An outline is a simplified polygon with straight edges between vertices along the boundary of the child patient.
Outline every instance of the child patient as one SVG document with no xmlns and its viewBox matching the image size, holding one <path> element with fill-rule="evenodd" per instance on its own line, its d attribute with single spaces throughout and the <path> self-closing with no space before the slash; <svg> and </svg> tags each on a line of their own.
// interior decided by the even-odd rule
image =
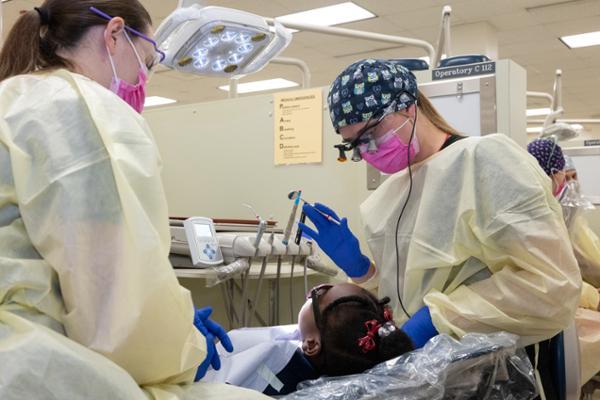
<svg viewBox="0 0 600 400">
<path fill-rule="evenodd" d="M 299 312 L 297 326 L 237 329 L 229 333 L 234 347 L 233 354 L 219 351 L 223 365 L 220 371 L 209 371 L 205 380 L 229 383 L 261 391 L 268 395 L 282 395 L 295 391 L 298 383 L 324 375 L 335 376 L 360 373 L 382 362 L 399 356 L 413 349 L 413 344 L 407 335 L 393 323 L 391 311 L 386 305 L 389 299 L 380 300 L 364 289 L 349 282 L 334 285 L 326 284 L 315 287 L 307 295 L 307 301 Z M 265 366 L 270 367 L 270 372 L 265 373 Z"/>
<path fill-rule="evenodd" d="M 337 376 L 363 372 L 379 363 L 399 356 L 414 349 L 409 337 L 393 323 L 391 308 L 386 306 L 390 298 L 379 300 L 368 291 L 354 284 L 343 283 L 335 285 L 321 285 L 311 290 L 309 299 L 299 312 L 298 322 L 303 352 L 310 362 L 321 375 Z"/>
</svg>

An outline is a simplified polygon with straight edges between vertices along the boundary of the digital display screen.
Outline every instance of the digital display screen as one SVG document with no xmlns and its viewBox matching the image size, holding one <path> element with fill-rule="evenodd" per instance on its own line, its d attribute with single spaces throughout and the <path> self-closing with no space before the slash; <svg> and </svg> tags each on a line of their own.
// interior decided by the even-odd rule
<svg viewBox="0 0 600 400">
<path fill-rule="evenodd" d="M 197 237 L 212 237 L 212 232 L 209 225 L 203 224 L 194 224 L 194 231 Z"/>
</svg>

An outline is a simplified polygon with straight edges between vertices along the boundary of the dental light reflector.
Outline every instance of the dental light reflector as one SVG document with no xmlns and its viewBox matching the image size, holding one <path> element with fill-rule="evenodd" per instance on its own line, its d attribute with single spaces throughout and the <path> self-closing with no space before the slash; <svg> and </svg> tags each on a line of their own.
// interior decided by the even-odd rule
<svg viewBox="0 0 600 400">
<path fill-rule="evenodd" d="M 238 10 L 214 6 L 202 7 L 196 3 L 186 7 L 179 7 L 165 19 L 158 29 L 155 36 L 160 49 L 165 52 L 167 58 L 161 63 L 170 68 L 186 73 L 229 77 L 248 74 L 259 71 L 274 57 L 278 55 L 291 42 L 291 33 L 277 21 L 271 28 L 264 18 L 257 15 Z"/>
</svg>

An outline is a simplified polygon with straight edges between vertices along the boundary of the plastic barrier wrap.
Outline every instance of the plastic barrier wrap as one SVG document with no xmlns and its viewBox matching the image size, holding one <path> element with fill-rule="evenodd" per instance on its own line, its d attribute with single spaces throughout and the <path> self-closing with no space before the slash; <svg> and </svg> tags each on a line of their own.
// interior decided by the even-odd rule
<svg viewBox="0 0 600 400">
<path fill-rule="evenodd" d="M 460 342 L 446 335 L 440 335 L 432 339 L 421 349 L 408 353 L 379 365 L 361 374 L 338 377 L 323 377 L 317 380 L 304 382 L 299 385 L 299 390 L 283 398 L 287 399 L 334 400 L 374 399 L 433 400 L 437 399 L 517 400 L 533 399 L 537 394 L 533 368 L 523 349 L 516 349 L 517 337 L 506 332 L 488 335 L 478 334 L 468 334 Z"/>
</svg>

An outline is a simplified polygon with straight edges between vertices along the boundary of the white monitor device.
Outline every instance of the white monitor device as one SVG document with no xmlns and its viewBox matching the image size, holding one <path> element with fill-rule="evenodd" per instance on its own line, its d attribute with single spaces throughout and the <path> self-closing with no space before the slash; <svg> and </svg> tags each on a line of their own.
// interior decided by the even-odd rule
<svg viewBox="0 0 600 400">
<path fill-rule="evenodd" d="M 184 221 L 184 227 L 193 265 L 199 268 L 203 268 L 223 263 L 223 257 L 217 239 L 216 233 L 213 222 L 210 218 L 200 217 L 192 217 Z"/>
</svg>

